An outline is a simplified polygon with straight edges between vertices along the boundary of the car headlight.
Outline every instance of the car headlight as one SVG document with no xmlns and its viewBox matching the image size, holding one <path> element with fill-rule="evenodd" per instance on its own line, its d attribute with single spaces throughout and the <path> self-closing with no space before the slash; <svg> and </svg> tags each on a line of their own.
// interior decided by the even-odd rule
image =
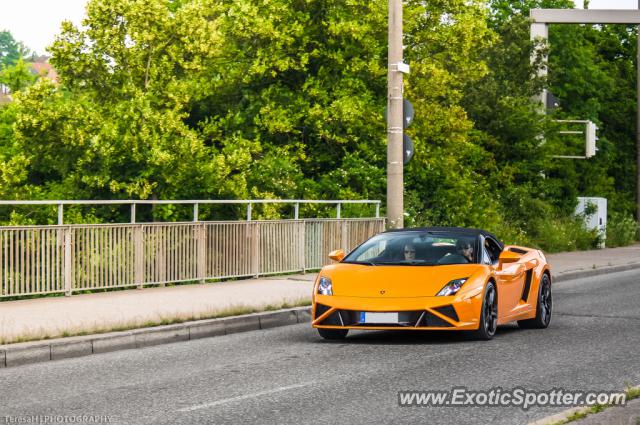
<svg viewBox="0 0 640 425">
<path fill-rule="evenodd" d="M 444 286 L 437 294 L 437 296 L 448 296 L 456 294 L 467 280 L 469 278 L 464 278 L 460 279 L 456 279 L 451 281 Z"/>
<path fill-rule="evenodd" d="M 333 295 L 332 288 L 332 283 L 330 278 L 326 277 L 320 277 L 318 288 L 318 293 L 324 295 Z"/>
</svg>

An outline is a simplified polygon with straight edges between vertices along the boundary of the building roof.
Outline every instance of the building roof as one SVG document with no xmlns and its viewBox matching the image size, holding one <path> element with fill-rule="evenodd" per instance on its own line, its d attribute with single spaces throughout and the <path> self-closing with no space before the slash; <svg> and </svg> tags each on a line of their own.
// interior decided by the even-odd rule
<svg viewBox="0 0 640 425">
<path fill-rule="evenodd" d="M 30 65 L 34 73 L 39 76 L 46 78 L 54 82 L 58 82 L 57 81 L 58 76 L 55 70 L 50 63 L 46 62 L 31 62 Z"/>
</svg>

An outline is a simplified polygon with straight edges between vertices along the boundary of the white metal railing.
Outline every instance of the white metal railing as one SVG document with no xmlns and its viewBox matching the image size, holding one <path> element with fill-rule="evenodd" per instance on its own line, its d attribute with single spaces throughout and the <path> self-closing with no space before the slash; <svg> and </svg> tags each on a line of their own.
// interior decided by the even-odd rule
<svg viewBox="0 0 640 425">
<path fill-rule="evenodd" d="M 300 219 L 261 221 L 205 221 L 170 223 L 144 223 L 0 227 L 0 298 L 53 293 L 71 294 L 78 291 L 122 287 L 142 287 L 146 285 L 162 285 L 166 283 L 255 276 L 317 269 L 330 262 L 327 255 L 330 250 L 341 248 L 349 251 L 371 236 L 384 230 L 384 218 L 338 218 L 334 219 Z"/>
<path fill-rule="evenodd" d="M 64 205 L 130 205 L 130 223 L 136 223 L 136 205 L 172 205 L 185 204 L 193 206 L 193 222 L 199 222 L 199 206 L 206 204 L 246 204 L 246 220 L 251 222 L 252 216 L 252 209 L 254 204 L 292 204 L 294 207 L 294 214 L 293 219 L 299 219 L 299 208 L 301 204 L 332 204 L 336 206 L 336 218 L 341 218 L 341 206 L 344 204 L 366 204 L 375 206 L 375 217 L 380 218 L 380 200 L 304 200 L 270 199 L 266 200 L 0 200 L 0 205 L 18 206 L 39 205 L 56 205 L 58 209 L 58 225 L 64 225 Z"/>
</svg>

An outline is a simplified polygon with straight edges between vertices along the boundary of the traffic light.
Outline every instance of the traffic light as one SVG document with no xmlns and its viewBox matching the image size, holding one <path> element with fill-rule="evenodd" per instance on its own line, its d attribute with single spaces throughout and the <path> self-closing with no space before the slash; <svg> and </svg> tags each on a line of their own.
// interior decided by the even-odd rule
<svg viewBox="0 0 640 425">
<path fill-rule="evenodd" d="M 410 137 L 405 133 L 403 133 L 403 165 L 405 166 L 409 164 L 414 155 L 414 145 Z M 406 99 L 403 99 L 403 129 L 406 130 L 410 125 L 413 121 L 415 116 L 415 112 L 412 103 Z M 385 107 L 385 120 L 387 116 L 387 111 Z"/>
<path fill-rule="evenodd" d="M 412 141 L 409 136 L 405 133 L 403 133 L 403 162 L 404 166 L 408 165 L 412 158 L 414 154 L 414 145 Z M 414 109 L 411 103 L 407 99 L 403 99 L 403 128 L 406 130 L 413 121 L 415 114 Z"/>
<path fill-rule="evenodd" d="M 586 158 L 589 158 L 595 156 L 598 149 L 596 143 L 598 139 L 597 134 L 598 127 L 591 121 L 587 121 L 586 138 L 586 150 L 585 154 Z"/>
</svg>

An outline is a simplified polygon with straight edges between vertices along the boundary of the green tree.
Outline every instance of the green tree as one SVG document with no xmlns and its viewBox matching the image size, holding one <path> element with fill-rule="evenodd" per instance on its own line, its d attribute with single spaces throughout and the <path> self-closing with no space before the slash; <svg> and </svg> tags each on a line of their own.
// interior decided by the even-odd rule
<svg viewBox="0 0 640 425">
<path fill-rule="evenodd" d="M 11 92 L 16 92 L 22 90 L 35 82 L 37 78 L 30 70 L 28 66 L 21 57 L 14 65 L 6 66 L 4 69 L 0 70 L 0 84 L 4 84 L 9 88 Z"/>
<path fill-rule="evenodd" d="M 587 161 L 581 161 L 570 164 L 576 175 L 572 181 L 579 193 L 590 196 L 601 196 L 609 198 L 609 210 L 632 214 L 634 210 L 635 174 L 635 51 L 635 30 L 629 27 L 619 26 L 577 26 L 565 28 L 560 27 L 551 32 L 550 63 L 550 86 L 563 102 L 560 117 L 570 117 L 576 119 L 590 119 L 600 126 L 597 156 Z"/>
<path fill-rule="evenodd" d="M 500 35 L 500 42 L 486 52 L 491 72 L 482 84 L 471 87 L 465 104 L 487 144 L 487 149 L 494 153 L 500 166 L 498 187 L 502 187 L 502 202 L 507 218 L 534 238 L 548 238 L 542 233 L 558 233 L 558 229 L 549 232 L 553 219 L 560 223 L 571 219 L 577 196 L 603 196 L 609 199 L 609 208 L 616 211 L 628 210 L 633 198 L 633 151 L 633 113 L 628 106 L 633 104 L 634 88 L 633 31 L 626 27 L 604 26 L 554 25 L 550 26 L 549 55 L 549 77 L 547 81 L 534 79 L 535 70 L 527 64 L 533 46 L 529 40 L 528 11 L 534 7 L 571 8 L 574 3 L 562 0 L 517 2 L 500 0 L 491 2 L 491 26 Z M 540 91 L 543 83 L 560 99 L 561 108 L 549 117 L 555 119 L 591 119 L 601 126 L 599 150 L 595 158 L 586 161 L 551 158 L 555 150 L 573 143 L 574 155 L 584 149 L 584 137 L 573 140 L 557 134 L 562 124 L 542 123 L 527 98 Z M 536 136 L 545 132 L 547 142 L 542 146 Z"/>
<path fill-rule="evenodd" d="M 2 196 L 40 198 L 385 198 L 386 138 L 384 111 L 386 103 L 387 3 L 382 1 L 268 0 L 90 0 L 82 28 L 66 22 L 51 49 L 61 85 L 43 81 L 19 89 L 14 103 L 0 114 L 0 175 Z M 632 200 L 633 182 L 623 173 L 630 162 L 633 120 L 626 119 L 633 90 L 634 33 L 617 29 L 570 26 L 551 30 L 549 80 L 535 77 L 541 60 L 529 63 L 535 45 L 529 40 L 529 7 L 571 7 L 569 0 L 488 1 L 446 0 L 434 2 L 405 1 L 405 58 L 411 65 L 404 95 L 416 106 L 416 120 L 408 131 L 416 146 L 416 154 L 405 174 L 407 224 L 462 225 L 488 227 L 512 241 L 538 243 L 556 250 L 588 246 L 593 235 L 585 233 L 571 215 L 577 194 L 608 196 L 618 208 L 626 209 Z M 541 116 L 530 99 L 546 84 L 561 98 L 562 108 L 553 117 L 592 119 L 602 124 L 601 150 L 593 160 L 563 162 L 550 158 L 556 142 L 553 123 Z M 188 212 L 168 207 L 152 211 L 157 218 L 185 219 Z M 274 206 L 254 213 L 271 219 L 289 212 Z M 92 220 L 102 220 L 101 211 L 77 211 Z M 334 213 L 310 208 L 301 214 L 328 215 Z M 216 213 L 236 218 L 240 212 L 230 208 Z M 349 213 L 365 213 L 355 207 Z"/>
<path fill-rule="evenodd" d="M 487 25 L 487 9 L 479 2 L 452 1 L 427 3 L 417 1 L 408 3 L 406 14 L 408 44 L 405 54 L 412 67 L 407 83 L 406 96 L 414 103 L 417 117 L 409 132 L 416 144 L 416 154 L 405 175 L 410 218 L 415 218 L 415 223 L 450 225 L 485 226 L 500 219 L 497 200 L 493 197 L 488 178 L 495 166 L 493 157 L 481 146 L 472 140 L 473 124 L 463 106 L 465 88 L 480 81 L 489 71 L 486 62 L 479 53 L 494 42 L 494 35 Z"/>
<path fill-rule="evenodd" d="M 88 6 L 87 28 L 81 31 L 69 23 L 63 24 L 63 31 L 51 49 L 54 55 L 51 61 L 59 74 L 62 86 L 57 87 L 47 81 L 41 81 L 16 97 L 15 148 L 28 162 L 27 186 L 44 197 L 67 198 L 160 198 L 243 197 L 242 187 L 235 184 L 224 155 L 208 147 L 197 131 L 186 125 L 186 106 L 196 90 L 196 81 L 205 78 L 207 60 L 219 54 L 220 40 L 215 24 L 216 6 L 211 2 L 193 2 L 173 11 L 162 1 L 92 1 Z"/>
<path fill-rule="evenodd" d="M 529 22 L 518 9 L 523 5 L 502 2 L 492 2 L 488 22 L 495 35 L 494 42 L 480 49 L 480 55 L 487 64 L 488 72 L 478 81 L 472 81 L 465 87 L 463 104 L 474 124 L 473 140 L 490 154 L 495 162 L 485 164 L 486 176 L 490 183 L 492 196 L 498 200 L 502 220 L 486 225 L 498 233 L 511 232 L 522 235 L 525 229 L 530 229 L 535 218 L 548 215 L 550 206 L 545 204 L 552 199 L 546 198 L 546 188 L 549 182 L 544 176 L 547 166 L 546 152 L 539 136 L 546 132 L 548 124 L 531 98 L 542 91 L 546 80 L 537 77 L 537 72 L 542 63 L 542 56 L 538 55 L 532 64 L 531 60 L 535 47 L 542 48 L 541 54 L 545 51 L 544 46 L 537 46 L 529 39 Z"/>
<path fill-rule="evenodd" d="M 5 67 L 14 65 L 21 57 L 20 51 L 20 47 L 19 43 L 15 40 L 10 32 L 5 30 L 6 31 L 0 31 L 0 69 Z"/>
<path fill-rule="evenodd" d="M 386 143 L 383 112 L 386 102 L 386 3 L 357 0 L 336 3 L 327 0 L 265 1 L 231 1 L 92 0 L 87 7 L 87 17 L 81 30 L 66 22 L 52 49 L 52 63 L 60 75 L 61 88 L 41 81 L 16 98 L 15 148 L 29 164 L 26 185 L 44 196 L 104 198 L 114 197 L 169 198 L 194 197 L 220 197 L 383 198 L 385 193 Z M 449 1 L 434 3 L 411 1 L 406 4 L 408 57 L 414 68 L 407 82 L 407 96 L 413 101 L 419 116 L 411 130 L 418 152 L 406 175 L 409 222 L 418 223 L 482 225 L 498 219 L 499 203 L 492 194 L 489 178 L 495 167 L 494 157 L 473 137 L 473 124 L 463 107 L 464 89 L 489 73 L 480 51 L 495 40 L 487 24 L 487 10 L 481 2 Z"/>
</svg>

